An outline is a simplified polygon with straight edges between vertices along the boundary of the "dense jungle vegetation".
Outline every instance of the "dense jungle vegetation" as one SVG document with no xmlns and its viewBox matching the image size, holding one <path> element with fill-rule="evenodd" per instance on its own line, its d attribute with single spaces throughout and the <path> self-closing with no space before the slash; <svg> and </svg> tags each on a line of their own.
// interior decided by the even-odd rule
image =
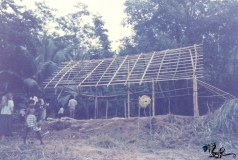
<svg viewBox="0 0 238 160">
<path fill-rule="evenodd" d="M 214 86 L 232 94 L 238 97 L 238 48 L 238 0 L 226 0 L 226 1 L 214 0 L 125 0 L 125 12 L 127 16 L 121 24 L 125 27 L 129 26 L 132 27 L 133 34 L 120 40 L 120 45 L 117 51 L 113 51 L 111 45 L 103 17 L 97 14 L 93 14 L 88 10 L 87 6 L 81 3 L 76 4 L 77 12 L 69 14 L 63 17 L 56 17 L 57 10 L 49 7 L 44 3 L 36 3 L 36 10 L 30 10 L 23 6 L 17 5 L 14 0 L 2 0 L 0 6 L 0 93 L 7 91 L 16 92 L 30 92 L 35 91 L 41 88 L 43 82 L 56 71 L 61 62 L 73 60 L 99 59 L 112 57 L 151 52 L 188 46 L 196 44 L 203 44 L 204 62 L 204 81 Z M 177 114 L 191 115 L 193 111 L 189 104 L 192 104 L 192 99 L 188 101 L 186 97 L 176 98 L 171 99 L 171 112 Z M 123 101 L 125 97 L 118 97 L 113 101 L 109 101 L 109 116 L 123 116 Z M 94 101 L 83 101 L 79 98 L 80 103 L 79 108 L 81 118 L 89 118 L 93 117 Z M 160 108 L 156 110 L 156 114 L 164 114 L 168 113 L 168 100 L 157 99 L 155 104 L 161 104 Z M 150 84 L 145 84 L 140 86 L 133 86 L 137 90 L 151 90 Z M 98 93 L 103 94 L 110 91 L 107 87 L 102 87 L 98 89 Z M 97 103 L 105 108 L 106 103 L 104 99 Z M 137 114 L 136 103 L 132 111 L 132 116 Z M 116 86 L 112 91 L 120 93 L 121 88 Z M 180 86 L 185 85 L 179 81 L 172 85 Z M 105 115 L 104 111 L 99 111 L 98 117 Z M 170 83 L 160 84 L 169 89 Z M 132 99 L 137 99 L 136 95 L 132 95 Z M 83 21 L 86 17 L 90 22 Z M 37 86 L 37 88 L 32 89 L 32 86 Z"/>
</svg>

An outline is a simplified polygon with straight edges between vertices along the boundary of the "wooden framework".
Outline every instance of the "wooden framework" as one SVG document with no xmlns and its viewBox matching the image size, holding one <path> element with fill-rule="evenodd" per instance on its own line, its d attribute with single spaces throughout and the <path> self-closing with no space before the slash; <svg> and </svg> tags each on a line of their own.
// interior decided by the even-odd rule
<svg viewBox="0 0 238 160">
<path fill-rule="evenodd" d="M 130 117 L 130 96 L 131 92 L 130 85 L 135 83 L 140 84 L 147 82 L 152 82 L 152 116 L 155 116 L 155 94 L 154 83 L 162 81 L 185 80 L 193 80 L 193 93 L 194 115 L 199 117 L 197 88 L 197 78 L 203 77 L 203 62 L 202 45 L 195 45 L 193 46 L 185 47 L 177 49 L 168 50 L 150 53 L 143 53 L 136 55 L 129 55 L 122 57 L 117 57 L 98 60 L 91 60 L 63 62 L 59 69 L 59 71 L 53 75 L 44 83 L 45 87 L 43 88 L 51 87 L 57 89 L 57 86 L 65 86 L 71 85 L 79 87 L 96 87 L 95 104 L 95 113 L 94 117 L 97 118 L 98 104 L 97 86 L 121 85 L 127 86 L 127 106 L 124 100 L 125 117 Z M 107 117 L 108 104 L 107 100 L 106 117 Z"/>
<path fill-rule="evenodd" d="M 126 85 L 130 84 L 137 83 L 141 84 L 145 82 L 150 82 L 188 79 L 199 78 L 203 77 L 203 57 L 201 44 L 192 46 L 176 49 L 162 51 L 150 53 L 143 53 L 136 55 L 129 55 L 122 57 L 109 58 L 101 60 L 88 60 L 73 62 L 75 61 L 67 62 L 63 62 L 59 68 L 60 70 L 47 80 L 44 84 L 44 88 L 51 87 L 55 88 L 60 85 L 74 85 L 80 87 L 87 87 L 94 86 L 92 87 L 115 85 L 122 84 Z"/>
</svg>

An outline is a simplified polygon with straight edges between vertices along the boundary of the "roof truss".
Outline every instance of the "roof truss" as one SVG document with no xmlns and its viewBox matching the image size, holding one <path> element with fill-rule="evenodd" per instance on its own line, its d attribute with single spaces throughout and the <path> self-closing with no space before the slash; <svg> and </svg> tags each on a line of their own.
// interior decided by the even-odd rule
<svg viewBox="0 0 238 160">
<path fill-rule="evenodd" d="M 64 62 L 62 64 L 59 68 L 59 71 L 53 75 L 44 83 L 45 87 L 56 87 L 59 85 L 74 85 L 79 87 L 94 86 L 94 87 L 103 85 L 105 86 L 121 84 L 136 83 L 140 84 L 145 82 L 160 81 L 178 80 L 185 79 L 192 79 L 194 75 L 198 78 L 203 77 L 203 62 L 202 45 L 195 45 L 193 46 L 185 47 L 181 48 L 155 52 L 151 53 L 143 53 L 135 55 L 128 55 L 124 57 L 117 57 L 98 60 L 91 60 Z"/>
</svg>

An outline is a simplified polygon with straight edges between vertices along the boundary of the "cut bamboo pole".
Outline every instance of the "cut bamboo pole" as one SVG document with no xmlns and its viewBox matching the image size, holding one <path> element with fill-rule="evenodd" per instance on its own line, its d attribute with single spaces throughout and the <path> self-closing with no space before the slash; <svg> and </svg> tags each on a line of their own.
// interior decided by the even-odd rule
<svg viewBox="0 0 238 160">
<path fill-rule="evenodd" d="M 49 86 L 49 87 L 53 87 L 59 85 L 80 85 L 84 87 L 93 86 L 113 85 L 122 84 L 127 85 L 128 82 L 133 83 L 137 83 L 141 84 L 145 82 L 152 82 L 152 78 L 155 81 L 160 81 L 186 79 L 193 79 L 193 74 L 196 73 L 197 78 L 202 77 L 203 67 L 202 58 L 203 60 L 202 50 L 201 46 L 194 45 L 192 46 L 181 48 L 157 52 L 121 57 L 107 58 L 103 60 L 94 60 L 92 61 L 88 60 L 73 62 L 63 62 L 59 68 L 63 68 L 57 73 L 53 74 L 52 78 L 47 79 L 48 83 L 42 83 L 46 84 L 45 88 Z M 129 73 L 127 70 L 127 65 L 125 65 L 125 61 L 131 62 L 131 69 Z M 118 64 L 114 63 L 116 59 Z M 193 59 L 193 67 L 191 64 Z"/>
<path fill-rule="evenodd" d="M 191 63 L 194 70 L 193 73 L 193 97 L 194 113 L 194 117 L 199 117 L 199 114 L 198 101 L 197 85 L 196 69 L 196 67 L 194 63 L 193 57 L 190 48 L 189 50 L 191 59 Z"/>
<path fill-rule="evenodd" d="M 111 79 L 107 85 L 108 86 L 109 86 L 115 77 L 122 66 L 126 60 L 128 56 L 128 54 L 124 59 L 123 61 L 118 68 Z"/>
<path fill-rule="evenodd" d="M 90 73 L 83 79 L 84 80 L 80 82 L 82 83 L 78 83 L 80 84 L 76 87 L 79 87 L 91 74 L 103 63 L 105 59 L 103 59 Z"/>
<path fill-rule="evenodd" d="M 129 86 L 130 88 L 130 83 L 128 81 L 128 100 L 127 104 L 128 108 L 128 118 L 130 118 L 130 93 Z"/>
<path fill-rule="evenodd" d="M 126 101 L 124 101 L 124 115 L 126 119 L 127 115 L 126 112 L 127 108 L 126 105 Z"/>
<path fill-rule="evenodd" d="M 109 65 L 103 73 L 99 79 L 96 84 L 97 87 L 99 83 L 103 77 L 106 73 L 113 63 L 115 61 L 116 57 L 113 59 L 112 59 L 111 63 Z"/>
<path fill-rule="evenodd" d="M 57 91 L 58 87 L 57 86 L 54 90 L 54 95 L 57 95 Z"/>
<path fill-rule="evenodd" d="M 152 116 L 155 116 L 155 93 L 154 82 L 154 78 L 152 81 Z"/>
<path fill-rule="evenodd" d="M 171 105 L 170 100 L 169 98 L 168 103 L 169 114 L 171 114 L 171 106 L 170 103 Z"/>
<path fill-rule="evenodd" d="M 108 101 L 106 101 L 106 119 L 108 119 Z"/>
<path fill-rule="evenodd" d="M 97 117 L 96 112 L 97 114 L 97 104 L 98 106 L 97 101 L 97 88 L 96 86 L 96 90 L 95 101 L 95 108 L 94 113 L 95 111 L 94 116 L 95 120 Z"/>
<path fill-rule="evenodd" d="M 194 117 L 199 117 L 199 112 L 198 103 L 198 99 L 197 84 L 197 80 L 196 76 L 194 76 L 193 81 L 193 97 L 194 111 Z"/>
<path fill-rule="evenodd" d="M 146 69 L 145 69 L 141 79 L 140 82 L 140 86 L 142 82 L 146 73 L 147 73 L 147 71 L 152 61 L 155 54 L 155 51 L 152 56 L 151 57 L 151 58 L 146 66 Z"/>
<path fill-rule="evenodd" d="M 143 53 L 141 53 L 136 60 L 132 68 L 129 73 L 127 78 L 124 84 L 125 86 L 127 83 L 127 82 L 130 78 L 130 76 L 134 69 L 136 65 L 142 54 Z"/>
<path fill-rule="evenodd" d="M 70 65 L 73 61 L 69 61 L 71 62 L 67 62 L 69 63 L 63 67 L 52 79 L 48 82 L 44 88 L 45 90 L 49 84 L 59 75 L 62 71 Z"/>
<path fill-rule="evenodd" d="M 160 72 L 161 69 L 163 64 L 164 59 L 166 55 L 167 51 L 166 50 L 161 61 L 160 66 L 158 71 L 156 81 L 158 79 Z"/>
<path fill-rule="evenodd" d="M 58 87 L 57 86 L 62 80 L 69 71 L 70 71 L 82 61 L 79 61 L 71 67 L 63 74 L 59 80 L 55 85 L 54 88 Z"/>
</svg>

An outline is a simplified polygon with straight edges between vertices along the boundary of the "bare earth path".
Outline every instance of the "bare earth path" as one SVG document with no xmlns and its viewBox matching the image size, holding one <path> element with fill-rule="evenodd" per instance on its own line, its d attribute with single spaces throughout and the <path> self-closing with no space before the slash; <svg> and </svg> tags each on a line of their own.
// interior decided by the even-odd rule
<svg viewBox="0 0 238 160">
<path fill-rule="evenodd" d="M 43 140 L 46 145 L 41 145 L 32 132 L 28 137 L 28 142 L 24 145 L 22 141 L 23 130 L 22 126 L 16 125 L 14 127 L 14 137 L 7 137 L 6 142 L 0 143 L 0 159 L 5 160 L 36 160 L 40 159 L 45 160 L 184 160 L 199 160 L 214 159 L 208 157 L 208 152 L 203 152 L 202 147 L 206 143 L 206 137 L 198 135 L 198 128 L 193 132 L 185 126 L 192 122 L 194 117 L 173 116 L 165 115 L 163 116 L 157 116 L 153 118 L 132 118 L 126 119 L 122 118 L 87 120 L 56 120 L 43 122 L 42 129 Z M 221 159 L 235 159 L 228 156 Z M 230 152 L 234 150 L 229 150 Z"/>
</svg>

